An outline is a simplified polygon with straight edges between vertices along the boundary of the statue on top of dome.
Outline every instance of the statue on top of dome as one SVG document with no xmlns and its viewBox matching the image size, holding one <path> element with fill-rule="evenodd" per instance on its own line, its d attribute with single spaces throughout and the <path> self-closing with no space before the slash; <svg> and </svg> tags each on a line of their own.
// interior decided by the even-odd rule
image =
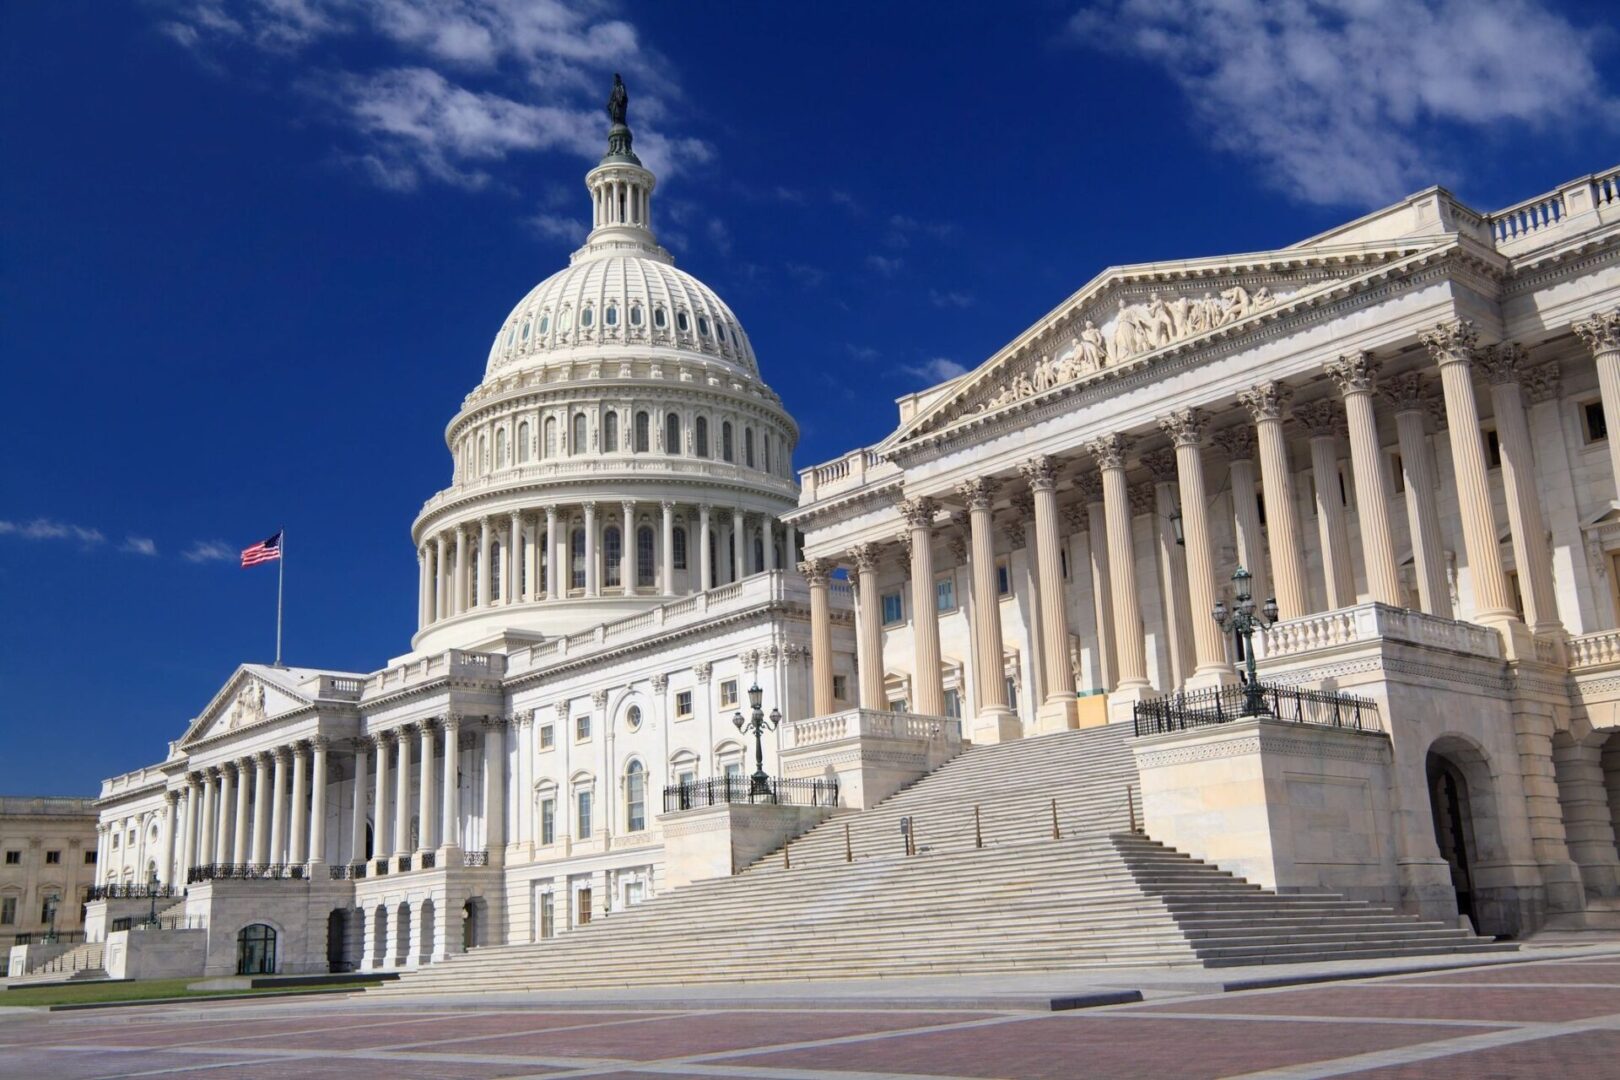
<svg viewBox="0 0 1620 1080">
<path fill-rule="evenodd" d="M 628 102 L 628 93 L 620 75 L 615 73 L 613 87 L 606 105 L 606 110 L 612 124 L 608 139 L 608 158 L 622 157 L 637 165 L 641 163 L 632 150 L 632 136 L 626 121 Z"/>
<path fill-rule="evenodd" d="M 616 126 L 625 125 L 628 102 L 628 96 L 627 91 L 620 75 L 615 73 L 613 87 L 606 105 L 606 110 L 612 124 Z"/>
</svg>

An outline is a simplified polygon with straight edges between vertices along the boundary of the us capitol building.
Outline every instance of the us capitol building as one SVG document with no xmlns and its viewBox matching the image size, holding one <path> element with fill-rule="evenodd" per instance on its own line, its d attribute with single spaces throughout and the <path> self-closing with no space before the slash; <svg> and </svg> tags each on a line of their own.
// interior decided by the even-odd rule
<svg viewBox="0 0 1620 1080">
<path fill-rule="evenodd" d="M 686 883 L 738 873 L 826 819 L 844 829 L 835 860 L 861 862 L 859 821 L 954 766 L 1029 740 L 1122 748 L 1131 830 L 1280 893 L 1324 889 L 1490 937 L 1620 918 L 1620 549 L 1620 444 L 1606 426 L 1620 411 L 1620 172 L 1598 173 L 1498 213 L 1475 212 L 1438 187 L 1281 250 L 1106 269 L 968 374 L 899 400 L 899 426 L 883 440 L 794 474 L 795 427 L 730 307 L 659 247 L 651 227 L 655 178 L 636 157 L 616 86 L 608 153 L 586 176 L 594 227 L 568 266 L 529 291 L 497 330 L 482 379 L 447 426 L 452 479 L 417 515 L 418 628 L 407 653 L 370 673 L 243 664 L 156 763 L 104 782 L 89 936 L 124 973 L 421 969 L 484 948 L 602 933 L 656 896 L 674 914 Z M 759 741 L 779 806 L 755 806 L 751 686 L 781 718 Z M 189 944 L 142 960 L 127 927 L 154 907 Z M 1042 809 L 1062 788 L 1024 792 Z M 1254 633 L 1229 632 L 1252 609 Z"/>
</svg>

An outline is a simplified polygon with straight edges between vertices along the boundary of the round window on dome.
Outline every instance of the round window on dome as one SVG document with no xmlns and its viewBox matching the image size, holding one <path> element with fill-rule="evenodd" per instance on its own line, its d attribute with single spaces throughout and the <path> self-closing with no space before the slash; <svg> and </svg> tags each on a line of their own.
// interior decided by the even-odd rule
<svg viewBox="0 0 1620 1080">
<path fill-rule="evenodd" d="M 662 329 L 667 326 L 667 312 L 661 307 L 657 307 L 654 312 L 654 324 L 656 328 Z"/>
<path fill-rule="evenodd" d="M 684 333 L 689 332 L 690 326 L 688 315 L 684 310 L 677 313 L 677 327 L 679 331 Z"/>
<path fill-rule="evenodd" d="M 626 715 L 626 724 L 630 731 L 636 731 L 640 728 L 642 721 L 641 711 L 638 706 L 631 706 Z"/>
<path fill-rule="evenodd" d="M 642 325 L 643 319 L 643 314 L 642 309 L 638 304 L 631 307 L 629 314 L 629 321 L 631 326 L 638 326 Z"/>
<path fill-rule="evenodd" d="M 588 306 L 582 310 L 580 317 L 581 326 L 588 328 L 592 326 L 594 322 L 594 309 Z"/>
<path fill-rule="evenodd" d="M 604 317 L 605 325 L 612 327 L 618 325 L 619 317 L 617 305 L 609 304 L 605 310 Z"/>
<path fill-rule="evenodd" d="M 706 317 L 700 316 L 698 320 L 699 333 L 705 337 L 709 336 L 709 324 Z"/>
<path fill-rule="evenodd" d="M 549 314 L 543 314 L 538 325 L 538 332 L 541 336 L 548 332 L 549 326 Z"/>
</svg>

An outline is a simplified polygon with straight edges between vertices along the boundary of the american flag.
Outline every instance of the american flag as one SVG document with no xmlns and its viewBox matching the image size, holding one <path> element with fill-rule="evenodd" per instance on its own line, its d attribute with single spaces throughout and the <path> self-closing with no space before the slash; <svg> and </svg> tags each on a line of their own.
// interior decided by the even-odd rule
<svg viewBox="0 0 1620 1080">
<path fill-rule="evenodd" d="M 241 551 L 241 567 L 246 568 L 265 562 L 279 560 L 281 555 L 282 532 L 279 531 L 265 540 Z"/>
</svg>

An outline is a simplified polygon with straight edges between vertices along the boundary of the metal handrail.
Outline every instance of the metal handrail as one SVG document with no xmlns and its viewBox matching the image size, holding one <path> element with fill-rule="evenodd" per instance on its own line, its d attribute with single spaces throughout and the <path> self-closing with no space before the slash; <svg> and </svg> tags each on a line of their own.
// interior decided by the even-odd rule
<svg viewBox="0 0 1620 1080">
<path fill-rule="evenodd" d="M 308 876 L 305 864 L 270 864 L 240 863 L 236 864 L 207 864 L 191 867 L 188 872 L 188 883 L 198 883 L 216 880 L 302 880 Z"/>
<path fill-rule="evenodd" d="M 836 807 L 840 785 L 836 779 L 795 779 L 769 778 L 761 788 L 750 776 L 729 775 L 667 786 L 664 790 L 664 809 L 666 813 L 703 807 L 739 803 L 754 803 L 818 807 Z"/>
<path fill-rule="evenodd" d="M 1225 723 L 1240 719 L 1262 717 L 1296 723 L 1345 728 L 1360 731 L 1383 731 L 1378 705 L 1374 699 L 1332 691 L 1283 686 L 1261 682 L 1253 686 L 1239 684 L 1171 694 L 1138 702 L 1132 708 L 1136 736 L 1160 734 Z"/>
<path fill-rule="evenodd" d="M 183 890 L 171 884 L 148 883 L 115 883 L 95 886 L 91 886 L 86 902 L 111 899 L 156 899 L 177 898 L 183 895 Z"/>
</svg>

